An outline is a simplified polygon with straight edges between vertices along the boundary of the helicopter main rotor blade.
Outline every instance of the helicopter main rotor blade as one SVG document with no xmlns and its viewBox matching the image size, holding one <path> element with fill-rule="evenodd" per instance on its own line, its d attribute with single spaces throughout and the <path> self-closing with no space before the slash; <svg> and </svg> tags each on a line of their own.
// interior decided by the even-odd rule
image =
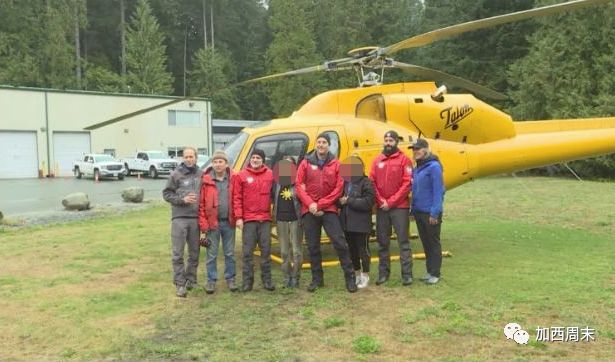
<svg viewBox="0 0 615 362">
<path fill-rule="evenodd" d="M 434 30 L 423 34 L 417 35 L 381 49 L 376 52 L 380 55 L 389 55 L 404 49 L 424 46 L 443 39 L 468 32 L 532 18 L 541 17 L 606 2 L 610 0 L 578 0 L 547 6 L 481 19 Z"/>
<path fill-rule="evenodd" d="M 465 89 L 477 95 L 498 100 L 503 100 L 508 98 L 507 96 L 494 90 L 462 78 L 436 70 L 425 67 L 399 62 L 393 60 L 391 67 L 397 68 L 409 73 L 425 78 L 442 82 Z"/>
<path fill-rule="evenodd" d="M 356 58 L 348 57 L 325 62 L 319 65 L 299 69 L 265 76 L 251 79 L 232 84 L 217 90 L 218 91 L 229 89 L 248 84 L 261 81 L 265 81 L 288 76 L 299 75 L 320 71 L 334 71 L 351 69 Z M 94 124 L 93 124 L 83 129 L 85 130 L 94 130 L 123 120 L 165 107 L 184 101 L 211 96 L 213 94 L 203 94 L 205 95 L 192 96 L 180 98 L 169 101 L 153 106 L 145 108 Z"/>
<path fill-rule="evenodd" d="M 300 75 L 307 74 L 315 72 L 324 71 L 332 71 L 337 70 L 338 65 L 346 65 L 350 61 L 351 61 L 355 58 L 343 58 L 325 62 L 319 65 L 307 67 L 280 73 L 273 74 L 261 77 L 251 79 L 240 82 L 235 85 L 241 85 L 248 84 L 261 81 L 265 81 L 288 76 Z"/>
</svg>

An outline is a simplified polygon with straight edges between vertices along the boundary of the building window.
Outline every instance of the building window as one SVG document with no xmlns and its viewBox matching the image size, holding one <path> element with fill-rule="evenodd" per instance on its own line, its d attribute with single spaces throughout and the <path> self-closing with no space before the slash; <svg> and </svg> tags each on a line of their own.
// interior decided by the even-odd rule
<svg viewBox="0 0 615 362">
<path fill-rule="evenodd" d="M 207 148 L 198 148 L 197 150 L 197 154 L 200 155 L 206 155 L 207 153 Z"/>
<path fill-rule="evenodd" d="M 115 149 L 105 149 L 103 150 L 103 154 L 105 154 L 110 155 L 114 157 L 116 156 L 116 152 Z"/>
<path fill-rule="evenodd" d="M 183 151 L 184 147 L 183 146 L 179 146 L 177 147 L 168 147 L 168 156 L 171 158 L 182 158 L 183 156 Z"/>
<path fill-rule="evenodd" d="M 168 122 L 169 126 L 184 127 L 202 127 L 201 116 L 201 111 L 171 110 L 168 110 Z"/>
</svg>

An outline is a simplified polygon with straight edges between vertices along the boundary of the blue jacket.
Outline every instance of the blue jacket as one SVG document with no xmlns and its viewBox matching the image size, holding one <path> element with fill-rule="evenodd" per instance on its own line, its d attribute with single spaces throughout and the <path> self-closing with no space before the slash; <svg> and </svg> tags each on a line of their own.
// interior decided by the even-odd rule
<svg viewBox="0 0 615 362">
<path fill-rule="evenodd" d="M 442 214 L 443 208 L 443 201 L 445 190 L 443 182 L 443 171 L 442 166 L 439 160 L 436 156 L 430 156 L 427 160 L 417 163 L 417 166 L 413 173 L 412 194 L 412 204 L 411 208 L 412 212 L 422 212 L 429 213 L 431 217 L 437 218 Z"/>
</svg>

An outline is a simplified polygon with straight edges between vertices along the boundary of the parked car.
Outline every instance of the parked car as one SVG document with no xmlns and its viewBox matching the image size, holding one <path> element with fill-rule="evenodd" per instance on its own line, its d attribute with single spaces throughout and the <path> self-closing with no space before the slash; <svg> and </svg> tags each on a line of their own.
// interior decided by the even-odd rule
<svg viewBox="0 0 615 362">
<path fill-rule="evenodd" d="M 127 171 L 127 175 L 130 175 L 139 172 L 149 175 L 152 178 L 156 178 L 162 174 L 169 174 L 180 164 L 175 160 L 170 158 L 160 151 L 137 151 L 135 158 L 122 159 L 121 161 L 124 165 Z"/>
<path fill-rule="evenodd" d="M 92 176 L 95 180 L 107 177 L 116 177 L 120 180 L 123 180 L 126 173 L 124 166 L 121 162 L 117 160 L 110 155 L 104 154 L 85 154 L 82 160 L 78 160 L 74 163 L 73 170 L 75 177 L 79 179 L 85 176 Z"/>
</svg>

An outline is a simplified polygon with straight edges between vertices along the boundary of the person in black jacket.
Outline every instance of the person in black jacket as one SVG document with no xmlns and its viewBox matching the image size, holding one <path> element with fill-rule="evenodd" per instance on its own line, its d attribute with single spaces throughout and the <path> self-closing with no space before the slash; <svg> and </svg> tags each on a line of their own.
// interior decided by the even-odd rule
<svg viewBox="0 0 615 362">
<path fill-rule="evenodd" d="M 340 221 L 345 234 L 355 271 L 357 288 L 364 288 L 369 284 L 370 255 L 368 243 L 369 236 L 372 229 L 372 209 L 374 205 L 375 195 L 373 185 L 371 181 L 364 173 L 364 165 L 361 159 L 353 156 L 343 163 L 341 172 L 344 179 L 344 184 L 342 197 L 338 201 L 341 208 Z"/>
</svg>

